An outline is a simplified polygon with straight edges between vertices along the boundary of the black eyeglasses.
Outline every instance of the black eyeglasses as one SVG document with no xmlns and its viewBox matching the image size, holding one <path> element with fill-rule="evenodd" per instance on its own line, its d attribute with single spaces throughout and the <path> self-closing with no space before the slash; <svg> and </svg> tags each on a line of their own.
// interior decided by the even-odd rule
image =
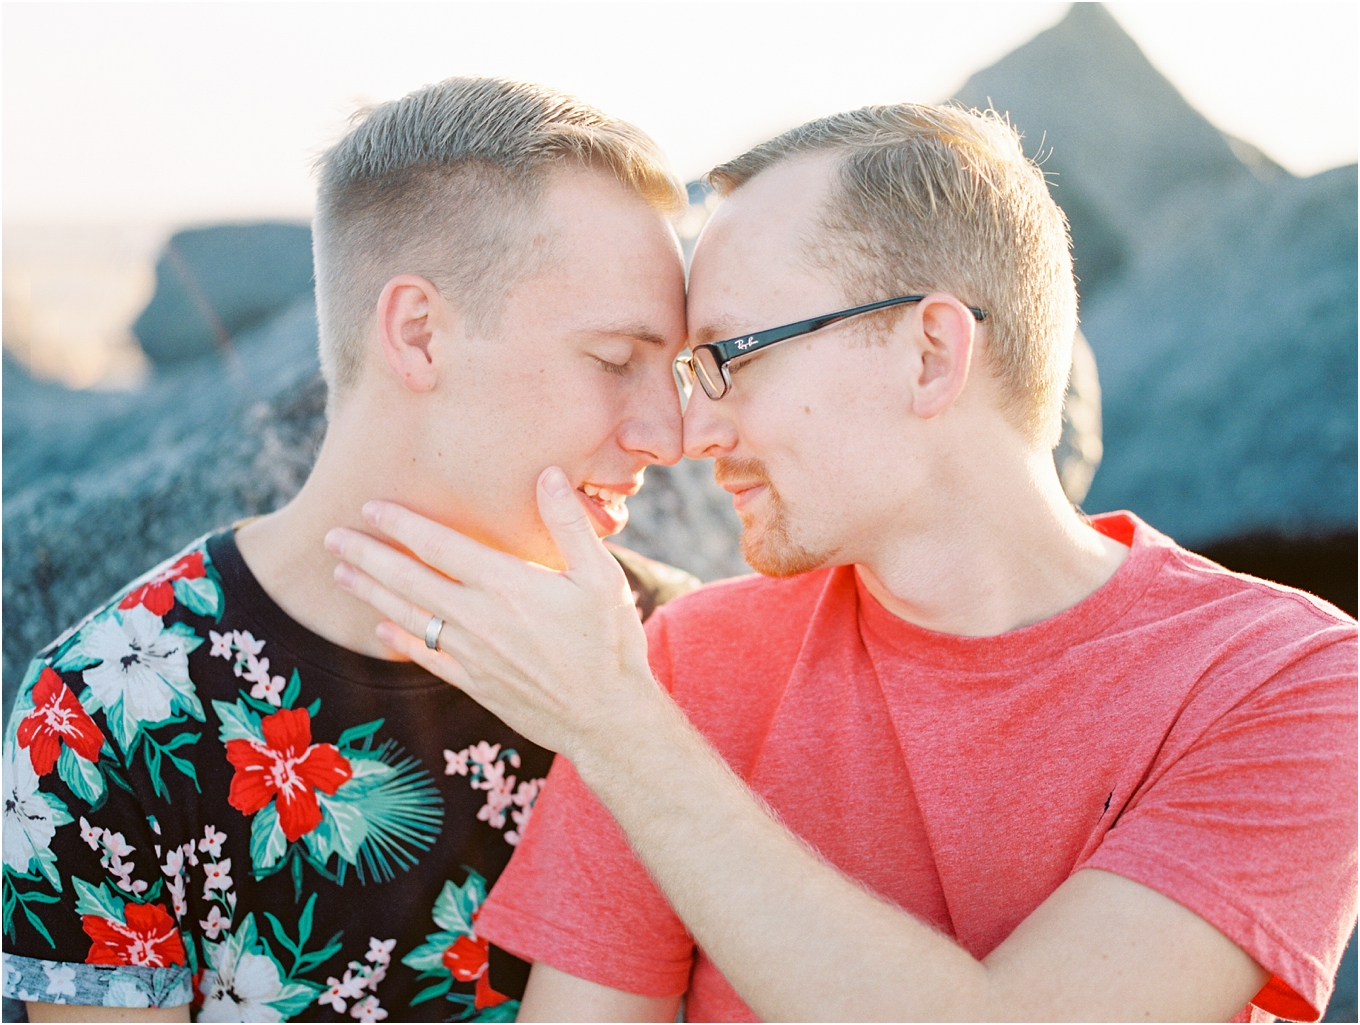
<svg viewBox="0 0 1360 1025">
<path fill-rule="evenodd" d="M 881 301 L 731 339 L 693 346 L 689 353 L 680 355 L 674 362 L 674 374 L 682 394 L 687 400 L 697 379 L 709 399 L 717 400 L 723 397 L 731 387 L 729 365 L 733 360 L 750 355 L 773 344 L 816 331 L 841 320 L 893 306 L 919 302 L 927 297 L 921 295 L 910 295 Z M 988 312 L 975 307 L 967 307 L 978 323 L 987 319 Z"/>
</svg>

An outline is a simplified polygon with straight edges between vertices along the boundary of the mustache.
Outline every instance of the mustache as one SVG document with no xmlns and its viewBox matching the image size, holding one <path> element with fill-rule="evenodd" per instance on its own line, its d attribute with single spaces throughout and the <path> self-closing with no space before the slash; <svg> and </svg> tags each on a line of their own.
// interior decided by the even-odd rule
<svg viewBox="0 0 1360 1025">
<path fill-rule="evenodd" d="M 756 484 L 770 484 L 769 472 L 763 461 L 755 458 L 742 458 L 720 457 L 715 460 L 714 471 L 715 482 L 720 486 L 731 483 Z"/>
</svg>

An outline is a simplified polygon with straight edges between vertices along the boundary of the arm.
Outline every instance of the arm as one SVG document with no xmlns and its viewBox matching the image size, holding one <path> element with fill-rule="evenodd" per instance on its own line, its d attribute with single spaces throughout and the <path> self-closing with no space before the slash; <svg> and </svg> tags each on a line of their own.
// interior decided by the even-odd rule
<svg viewBox="0 0 1360 1025">
<path fill-rule="evenodd" d="M 655 998 L 628 993 L 574 977 L 542 963 L 535 963 L 530 974 L 517 1021 L 674 1022 L 679 1002 L 679 997 Z"/>
<path fill-rule="evenodd" d="M 41 1002 L 26 1002 L 30 1022 L 190 1022 L 189 1004 L 166 1008 L 133 1008 L 101 1007 L 78 1005 L 60 1005 Z"/>
<path fill-rule="evenodd" d="M 651 677 L 643 638 L 615 565 L 599 545 L 571 493 L 553 495 L 549 470 L 540 481 L 540 508 L 569 566 L 563 574 L 520 563 L 390 505 L 375 503 L 369 521 L 426 561 L 423 566 L 364 535 L 338 530 L 327 542 L 345 560 L 336 579 L 395 620 L 378 628 L 383 641 L 461 688 L 529 737 L 568 756 L 619 824 L 681 919 L 742 997 L 764 1018 L 787 1019 L 808 1015 L 844 1020 L 1115 1018 L 1229 1018 L 1243 1008 L 1268 977 L 1249 957 L 1204 920 L 1150 889 L 1103 871 L 1078 872 L 983 961 L 828 866 L 777 823 L 696 732 Z M 448 621 L 437 653 L 420 640 L 433 607 Z M 617 745 L 615 737 L 648 736 L 647 745 Z"/>
</svg>

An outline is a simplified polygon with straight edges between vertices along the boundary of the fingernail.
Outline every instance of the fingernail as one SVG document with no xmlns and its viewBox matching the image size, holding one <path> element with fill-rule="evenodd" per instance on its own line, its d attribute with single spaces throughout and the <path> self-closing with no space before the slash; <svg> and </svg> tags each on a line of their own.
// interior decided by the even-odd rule
<svg viewBox="0 0 1360 1025">
<path fill-rule="evenodd" d="M 376 525 L 379 517 L 379 510 L 378 503 L 370 501 L 364 504 L 361 511 L 364 518 L 370 525 Z"/>
<path fill-rule="evenodd" d="M 340 554 L 343 546 L 342 535 L 340 528 L 334 528 L 325 535 L 324 542 L 325 548 L 333 554 Z"/>
<path fill-rule="evenodd" d="M 354 568 L 346 563 L 342 562 L 336 565 L 334 572 L 334 577 L 337 583 L 342 587 L 348 589 L 354 582 L 356 576 Z"/>
<path fill-rule="evenodd" d="M 545 493 L 555 497 L 562 497 L 570 493 L 571 485 L 564 472 L 559 468 L 554 466 L 547 469 L 541 476 L 540 480 Z"/>
</svg>

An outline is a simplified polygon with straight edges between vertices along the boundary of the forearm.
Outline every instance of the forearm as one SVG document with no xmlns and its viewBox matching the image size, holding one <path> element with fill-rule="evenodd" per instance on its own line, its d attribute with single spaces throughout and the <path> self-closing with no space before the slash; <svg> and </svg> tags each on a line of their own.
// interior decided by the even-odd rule
<svg viewBox="0 0 1360 1025">
<path fill-rule="evenodd" d="M 642 861 L 699 944 L 756 1013 L 769 1021 L 812 1017 L 830 1020 L 994 1020 L 1006 1011 L 992 1002 L 992 981 L 986 967 L 946 937 L 867 892 L 817 856 L 777 822 L 663 694 L 654 701 L 639 702 L 630 714 L 626 735 L 648 738 L 641 744 L 594 743 L 572 752 L 578 772 L 618 821 Z"/>
</svg>

